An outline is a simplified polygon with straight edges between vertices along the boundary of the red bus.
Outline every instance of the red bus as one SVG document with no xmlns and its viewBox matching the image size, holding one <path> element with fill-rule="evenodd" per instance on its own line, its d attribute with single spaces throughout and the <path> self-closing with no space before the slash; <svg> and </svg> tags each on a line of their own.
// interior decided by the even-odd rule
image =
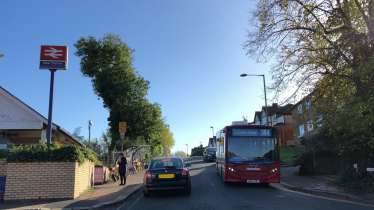
<svg viewBox="0 0 374 210">
<path fill-rule="evenodd" d="M 276 127 L 259 125 L 232 125 L 224 128 L 217 132 L 216 136 L 219 142 L 217 142 L 216 161 L 216 167 L 218 173 L 224 182 L 257 183 L 262 183 L 267 184 L 280 182 L 280 164 L 279 141 Z"/>
</svg>

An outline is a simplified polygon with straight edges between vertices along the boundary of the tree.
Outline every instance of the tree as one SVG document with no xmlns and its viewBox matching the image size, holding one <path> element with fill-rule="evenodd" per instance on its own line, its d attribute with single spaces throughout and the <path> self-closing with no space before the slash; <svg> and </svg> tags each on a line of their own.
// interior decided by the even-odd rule
<svg viewBox="0 0 374 210">
<path fill-rule="evenodd" d="M 275 93 L 275 99 L 279 99 L 283 95 L 292 89 L 291 96 L 286 98 L 285 103 L 292 98 L 300 98 L 308 94 L 311 102 L 318 105 L 317 112 L 323 116 L 323 125 L 328 129 L 331 136 L 336 142 L 341 151 L 348 156 L 355 154 L 355 160 L 372 158 L 374 141 L 374 114 L 372 110 L 374 103 L 374 73 L 373 69 L 374 57 L 374 9 L 372 0 L 355 1 L 327 0 L 316 1 L 312 0 L 261 0 L 257 2 L 256 9 L 251 12 L 252 16 L 251 23 L 255 30 L 248 32 L 248 40 L 243 44 L 248 55 L 260 62 L 266 62 L 273 58 L 275 62 L 271 70 L 274 83 L 267 88 Z"/>
<path fill-rule="evenodd" d="M 78 127 L 76 127 L 73 132 L 72 135 L 73 136 L 80 141 L 82 141 L 84 138 L 84 136 L 80 136 L 82 127 L 80 126 Z"/>
<path fill-rule="evenodd" d="M 161 118 L 162 114 L 160 105 L 157 103 L 150 104 L 145 97 L 149 88 L 149 82 L 139 75 L 132 63 L 134 59 L 132 55 L 134 50 L 128 46 L 117 35 L 107 34 L 102 38 L 97 40 L 93 37 L 83 37 L 77 41 L 74 45 L 78 50 L 74 54 L 82 58 L 80 63 L 82 74 L 91 78 L 95 95 L 103 99 L 104 107 L 108 109 L 110 114 L 109 119 L 110 132 L 112 137 L 111 148 L 121 148 L 121 142 L 119 139 L 118 126 L 119 122 L 127 122 L 126 143 L 125 147 L 133 146 L 135 139 L 141 138 L 148 144 L 154 145 L 158 144 L 157 138 L 161 130 L 163 123 Z"/>
<path fill-rule="evenodd" d="M 187 157 L 186 153 L 182 151 L 176 150 L 178 151 L 175 151 L 173 155 L 175 156 L 179 156 L 179 157 L 183 158 Z"/>
</svg>

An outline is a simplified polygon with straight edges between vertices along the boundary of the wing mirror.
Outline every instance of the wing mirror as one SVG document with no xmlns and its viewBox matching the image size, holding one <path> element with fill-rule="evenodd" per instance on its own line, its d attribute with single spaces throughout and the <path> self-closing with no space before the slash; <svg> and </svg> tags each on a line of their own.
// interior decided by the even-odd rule
<svg viewBox="0 0 374 210">
<path fill-rule="evenodd" d="M 186 163 L 185 166 L 187 167 L 191 167 L 191 163 Z"/>
</svg>

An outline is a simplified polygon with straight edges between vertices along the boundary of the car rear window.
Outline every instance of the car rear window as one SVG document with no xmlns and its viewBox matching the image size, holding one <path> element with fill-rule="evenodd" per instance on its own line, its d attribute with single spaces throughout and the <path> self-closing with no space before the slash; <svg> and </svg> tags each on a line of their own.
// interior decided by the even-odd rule
<svg viewBox="0 0 374 210">
<path fill-rule="evenodd" d="M 167 166 L 173 166 L 178 167 L 176 168 L 182 167 L 182 161 L 177 159 L 163 159 L 161 160 L 153 160 L 150 165 L 150 169 L 159 168 L 165 168 Z"/>
</svg>

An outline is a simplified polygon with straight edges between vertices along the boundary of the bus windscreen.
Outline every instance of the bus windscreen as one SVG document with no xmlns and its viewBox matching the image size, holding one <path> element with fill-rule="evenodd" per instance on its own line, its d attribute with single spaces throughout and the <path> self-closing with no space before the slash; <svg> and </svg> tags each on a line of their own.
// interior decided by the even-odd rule
<svg viewBox="0 0 374 210">
<path fill-rule="evenodd" d="M 278 162 L 277 143 L 276 138 L 272 137 L 268 138 L 264 137 L 229 137 L 227 141 L 228 162 L 237 163 L 262 164 L 269 164 L 273 163 Z"/>
</svg>

